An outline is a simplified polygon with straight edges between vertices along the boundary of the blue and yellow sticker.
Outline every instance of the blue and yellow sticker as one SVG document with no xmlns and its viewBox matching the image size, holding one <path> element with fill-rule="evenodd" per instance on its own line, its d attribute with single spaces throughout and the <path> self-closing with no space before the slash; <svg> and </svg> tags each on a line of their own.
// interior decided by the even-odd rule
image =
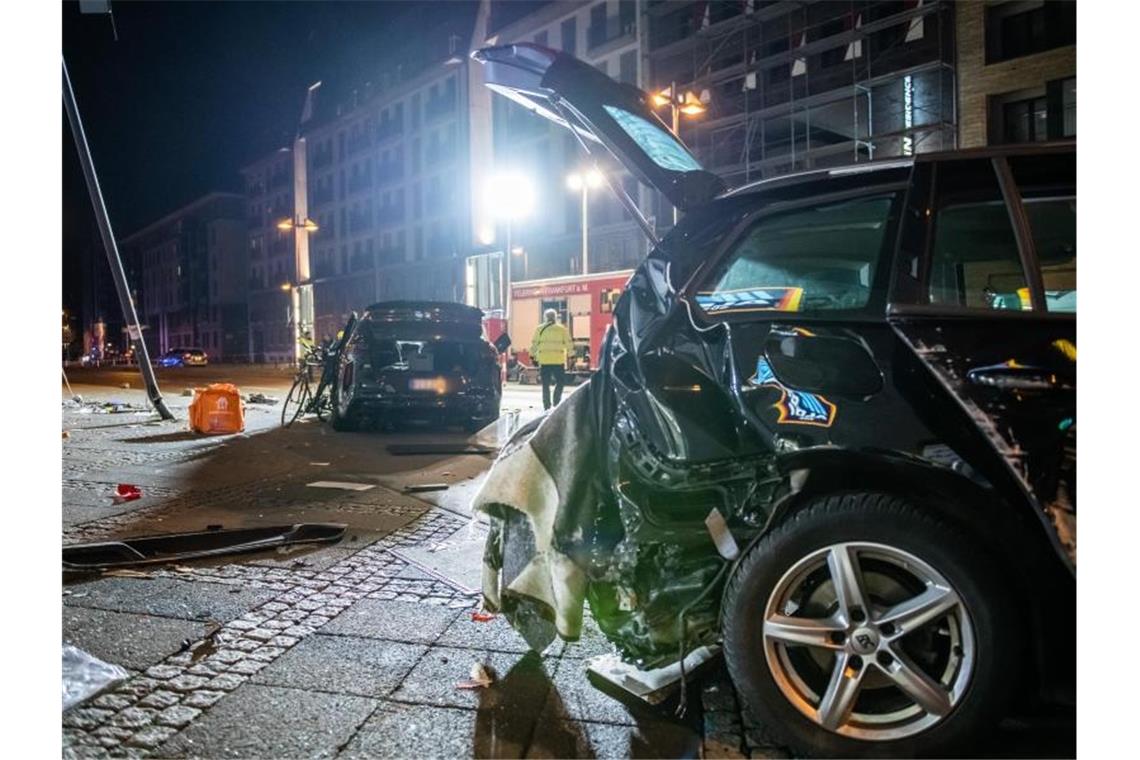
<svg viewBox="0 0 1140 760">
<path fill-rule="evenodd" d="M 774 374 L 766 358 L 762 355 L 757 358 L 756 374 L 747 381 L 752 385 L 758 387 L 773 387 L 780 391 L 781 395 L 774 405 L 778 412 L 777 424 L 798 424 L 829 427 L 833 424 L 837 413 L 837 406 L 822 395 L 791 389 L 781 384 Z"/>
<path fill-rule="evenodd" d="M 755 311 L 780 311 L 791 312 L 798 311 L 803 292 L 802 287 L 763 287 L 756 288 L 700 293 L 696 294 L 696 302 L 705 312 L 712 313 L 730 310 Z"/>
</svg>

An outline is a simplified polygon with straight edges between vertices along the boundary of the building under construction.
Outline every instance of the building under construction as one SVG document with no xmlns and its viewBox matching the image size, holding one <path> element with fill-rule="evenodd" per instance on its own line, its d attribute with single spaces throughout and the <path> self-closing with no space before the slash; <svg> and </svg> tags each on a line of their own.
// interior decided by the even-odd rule
<svg viewBox="0 0 1140 760">
<path fill-rule="evenodd" d="M 649 26 L 648 55 L 652 82 L 665 86 L 674 81 L 679 89 L 697 94 L 709 109 L 699 119 L 681 121 L 681 135 L 706 166 L 734 185 L 795 171 L 952 148 L 956 141 L 953 3 L 932 0 L 881 2 L 866 0 L 828 0 L 799 2 L 751 0 L 682 2 L 651 0 L 645 10 Z"/>
</svg>

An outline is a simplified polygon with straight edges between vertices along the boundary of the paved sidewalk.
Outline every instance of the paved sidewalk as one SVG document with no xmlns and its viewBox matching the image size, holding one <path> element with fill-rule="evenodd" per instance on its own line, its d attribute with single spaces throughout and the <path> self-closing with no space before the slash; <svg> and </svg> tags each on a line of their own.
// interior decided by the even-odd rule
<svg viewBox="0 0 1140 760">
<path fill-rule="evenodd" d="M 662 711 L 627 706 L 590 686 L 584 671 L 585 660 L 609 648 L 592 624 L 579 644 L 556 643 L 539 656 L 501 618 L 475 623 L 470 614 L 478 605 L 478 549 L 484 528 L 466 512 L 465 501 L 492 460 L 487 455 L 390 457 L 384 447 L 395 440 L 461 440 L 459 433 L 336 434 L 314 420 L 283 431 L 276 426 L 280 407 L 248 405 L 246 434 L 205 439 L 185 432 L 185 422 L 161 423 L 144 414 L 94 414 L 64 409 L 63 543 L 225 524 L 229 527 L 310 521 L 347 522 L 346 540 L 316 551 L 238 556 L 147 571 L 147 578 L 103 577 L 64 584 L 63 640 L 129 670 L 132 677 L 63 714 L 64 756 L 245 757 L 503 757 L 748 756 L 773 756 L 773 751 L 750 747 L 731 689 L 716 677 L 702 686 L 683 722 Z M 140 484 L 145 498 L 114 507 L 108 493 L 118 481 Z M 486 665 L 497 677 L 490 689 L 460 690 L 475 663 Z M 76 387 L 87 398 L 143 403 L 141 392 Z M 328 491 L 304 485 L 320 478 L 373 484 L 367 492 Z M 429 501 L 402 492 L 405 484 L 446 481 L 451 487 Z M 167 399 L 182 420 L 189 398 Z M 432 556 L 441 557 L 440 573 L 429 567 Z"/>
</svg>

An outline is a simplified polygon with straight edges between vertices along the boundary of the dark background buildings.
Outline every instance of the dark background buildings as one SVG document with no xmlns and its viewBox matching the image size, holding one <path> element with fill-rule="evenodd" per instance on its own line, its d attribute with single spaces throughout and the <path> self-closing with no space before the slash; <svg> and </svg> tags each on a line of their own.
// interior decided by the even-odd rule
<svg viewBox="0 0 1140 760">
<path fill-rule="evenodd" d="M 525 40 L 570 52 L 616 77 L 654 93 L 674 83 L 708 105 L 701 117 L 681 120 L 680 133 L 704 164 L 737 185 L 786 173 L 989 143 L 1076 136 L 1075 2 L 1020 0 L 956 3 L 943 0 L 723 0 L 596 0 L 592 2 L 317 3 L 114 3 L 117 43 L 105 17 L 80 16 L 75 6 L 65 6 L 63 43 L 115 230 L 120 239 L 213 191 L 244 194 L 245 249 L 231 261 L 249 328 L 208 352 L 230 359 L 288 360 L 292 352 L 288 287 L 295 279 L 294 235 L 308 234 L 318 337 L 334 333 L 349 312 L 386 297 L 462 299 L 466 256 L 504 245 L 505 225 L 489 218 L 481 183 L 499 168 L 524 170 L 535 185 L 536 211 L 509 231 L 527 258 L 511 257 L 513 280 L 580 272 L 579 196 L 566 190 L 565 180 L 582 162 L 570 135 L 486 91 L 468 53 L 475 47 Z M 108 310 L 92 272 L 105 264 L 65 125 L 64 229 L 64 302 L 88 327 Z M 645 254 L 644 239 L 608 191 L 589 196 L 591 272 L 629 268 Z M 662 232 L 672 223 L 672 210 L 659 196 L 625 176 L 620 180 Z M 142 302 L 170 273 L 147 270 L 146 258 L 130 264 Z M 310 234 L 277 227 L 300 208 L 296 188 L 303 189 L 306 213 L 320 228 Z M 211 341 L 217 323 L 167 334 Z M 304 137 L 304 175 L 299 183 L 292 152 Z M 231 323 L 240 308 L 229 303 Z"/>
</svg>

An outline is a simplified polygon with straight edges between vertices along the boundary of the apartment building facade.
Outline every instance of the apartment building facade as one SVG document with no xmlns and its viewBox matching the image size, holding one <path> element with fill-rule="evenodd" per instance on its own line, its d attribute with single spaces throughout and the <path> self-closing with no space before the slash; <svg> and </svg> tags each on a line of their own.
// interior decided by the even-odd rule
<svg viewBox="0 0 1140 760">
<path fill-rule="evenodd" d="M 278 227 L 283 220 L 291 220 L 294 216 L 294 174 L 292 149 L 286 147 L 262 157 L 240 170 L 244 180 L 248 237 L 246 243 L 248 268 L 245 274 L 248 290 L 248 334 L 245 354 L 252 362 L 287 363 L 294 359 L 294 342 L 289 288 L 296 278 L 293 230 Z"/>
<path fill-rule="evenodd" d="M 505 172 L 526 176 L 535 194 L 532 214 L 512 222 L 511 246 L 525 249 L 526 256 L 510 256 L 512 281 L 582 274 L 582 191 L 568 188 L 567 176 L 590 169 L 574 135 L 502 97 L 485 92 L 482 96 L 489 99 L 486 109 L 472 108 L 472 113 L 488 118 L 490 148 L 480 162 L 478 149 L 473 150 L 473 173 L 482 178 Z M 552 2 L 520 17 L 510 2 L 492 2 L 486 29 L 476 31 L 477 44 L 484 46 L 529 42 L 565 52 L 593 65 L 615 79 L 640 87 L 646 86 L 642 53 L 642 0 L 603 0 L 599 2 Z M 635 265 L 647 252 L 646 238 L 608 188 L 600 187 L 587 193 L 588 268 L 591 273 L 626 269 Z M 650 192 L 616 164 L 600 167 L 613 174 L 643 211 L 650 209 Z M 475 219 L 494 231 L 491 249 L 505 246 L 506 226 L 487 208 L 480 208 L 476 197 Z M 479 127 L 473 127 L 473 136 L 480 135 Z"/>
<path fill-rule="evenodd" d="M 122 240 L 120 245 L 137 290 L 136 307 L 143 325 L 143 335 L 153 358 L 175 347 L 198 347 L 214 361 L 243 361 L 248 356 L 246 203 L 242 195 L 231 193 L 211 193 L 173 212 Z"/>
<path fill-rule="evenodd" d="M 953 148 L 956 142 L 954 4 L 940 0 L 879 1 L 869 0 L 798 2 L 747 0 L 740 2 L 664 2 L 652 0 L 646 5 L 651 79 L 658 85 L 676 80 L 680 88 L 698 93 L 709 109 L 698 119 L 681 121 L 681 135 L 705 165 L 735 185 L 790 172 Z"/>
<path fill-rule="evenodd" d="M 1074 0 L 994 0 L 958 4 L 957 13 L 958 100 L 961 147 L 1076 138 L 1076 4 Z"/>
<path fill-rule="evenodd" d="M 314 285 L 315 337 L 334 336 L 352 313 L 380 300 L 407 299 L 454 301 L 462 299 L 463 258 L 470 243 L 466 140 L 466 50 L 456 45 L 449 54 L 403 80 L 354 92 L 349 101 L 320 103 L 313 119 L 302 126 L 307 150 L 308 213 L 319 229 L 309 234 L 311 275 Z"/>
</svg>

